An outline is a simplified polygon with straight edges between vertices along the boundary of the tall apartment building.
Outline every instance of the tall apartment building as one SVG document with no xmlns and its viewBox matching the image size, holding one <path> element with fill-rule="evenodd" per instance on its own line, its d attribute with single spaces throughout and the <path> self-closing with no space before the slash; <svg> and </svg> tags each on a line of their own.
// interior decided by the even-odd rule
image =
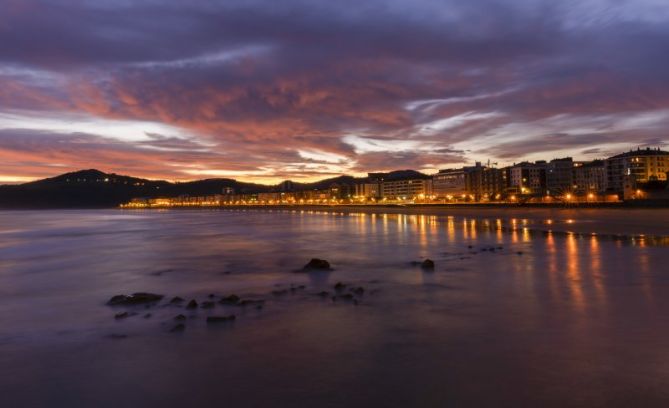
<svg viewBox="0 0 669 408">
<path fill-rule="evenodd" d="M 538 161 L 534 163 L 526 162 L 518 163 L 506 168 L 508 184 L 507 192 L 516 194 L 537 195 L 543 195 L 546 189 L 546 171 L 547 163 L 544 161 Z"/>
<path fill-rule="evenodd" d="M 549 195 L 561 195 L 574 190 L 574 163 L 571 157 L 551 160 L 546 166 L 546 193 Z"/>
<path fill-rule="evenodd" d="M 427 196 L 432 194 L 432 181 L 431 177 L 427 176 L 423 178 L 391 179 L 392 180 L 386 179 L 382 182 L 382 194 L 383 198 L 394 199 L 413 199 L 422 196 Z"/>
<path fill-rule="evenodd" d="M 432 194 L 439 198 L 445 198 L 460 197 L 463 195 L 467 194 L 465 179 L 465 171 L 462 169 L 445 169 L 440 171 L 432 176 Z"/>
<path fill-rule="evenodd" d="M 626 175 L 634 183 L 638 184 L 653 181 L 666 181 L 669 168 L 669 152 L 659 150 L 659 148 L 655 149 L 647 148 L 634 150 L 611 157 L 606 159 L 605 163 L 607 178 L 607 189 L 616 192 L 622 192 L 624 188 Z"/>
<path fill-rule="evenodd" d="M 355 195 L 359 197 L 370 198 L 378 199 L 382 197 L 382 183 L 385 178 L 388 177 L 388 173 L 368 173 L 368 177 L 364 182 L 356 184 L 354 188 Z"/>
<path fill-rule="evenodd" d="M 484 166 L 479 162 L 474 166 L 464 168 L 466 189 L 468 194 L 473 196 L 476 201 L 496 199 L 497 195 L 504 193 L 506 188 L 507 179 L 505 170 Z"/>
<path fill-rule="evenodd" d="M 604 192 L 606 189 L 606 168 L 603 160 L 593 160 L 595 161 L 582 163 L 578 162 L 574 163 L 574 179 L 573 183 L 575 187 L 573 191 L 577 194 L 600 193 Z"/>
</svg>

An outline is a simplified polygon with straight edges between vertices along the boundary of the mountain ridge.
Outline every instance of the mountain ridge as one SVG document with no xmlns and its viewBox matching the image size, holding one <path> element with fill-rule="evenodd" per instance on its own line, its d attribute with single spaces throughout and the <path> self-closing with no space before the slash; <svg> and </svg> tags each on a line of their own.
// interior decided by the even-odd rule
<svg viewBox="0 0 669 408">
<path fill-rule="evenodd" d="M 228 178 L 214 178 L 183 182 L 172 182 L 164 180 L 153 180 L 113 173 L 108 173 L 95 169 L 85 169 L 16 185 L 0 185 L 0 207 L 5 208 L 94 208 L 115 207 L 134 198 L 142 197 L 146 198 L 173 197 L 184 195 L 198 196 L 220 194 L 226 189 L 231 189 L 238 194 L 245 194 L 280 191 L 298 191 L 327 189 L 334 185 L 352 185 L 366 181 L 367 177 L 359 178 L 348 175 L 342 175 L 325 179 L 310 183 L 301 183 L 288 180 L 275 185 L 267 185 L 243 182 Z M 389 179 L 397 180 L 403 177 L 430 177 L 422 173 L 411 170 L 401 170 L 387 173 Z"/>
</svg>

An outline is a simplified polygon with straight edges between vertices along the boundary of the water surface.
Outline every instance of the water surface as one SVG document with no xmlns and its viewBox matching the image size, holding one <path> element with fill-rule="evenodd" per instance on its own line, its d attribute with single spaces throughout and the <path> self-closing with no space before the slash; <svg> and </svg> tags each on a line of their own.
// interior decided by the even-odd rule
<svg viewBox="0 0 669 408">
<path fill-rule="evenodd" d="M 0 393 L 5 407 L 41 406 L 100 407 L 237 405 L 242 406 L 383 406 L 387 407 L 502 406 L 668 406 L 669 395 L 669 250 L 661 233 L 668 222 L 666 212 L 658 212 L 652 236 L 591 234 L 599 229 L 606 231 L 616 219 L 575 213 L 567 217 L 484 213 L 418 215 L 293 211 L 105 211 L 0 212 Z M 104 305 L 113 294 L 147 291 L 198 300 L 234 293 L 246 298 L 267 300 L 263 308 L 218 305 L 212 310 L 189 311 L 173 306 L 127 309 L 138 314 L 118 321 L 113 315 L 125 310 Z M 320 291 L 332 291 L 337 282 L 366 289 L 355 302 L 316 295 Z M 313 256 L 331 261 L 333 272 L 295 273 Z M 205 316 L 235 313 L 235 323 L 207 327 Z M 170 333 L 175 315 L 189 315 L 184 333 Z M 435 271 L 424 271 L 410 263 L 431 257 L 436 263 Z M 573 223 L 575 234 L 568 228 L 545 228 L 553 220 Z"/>
</svg>

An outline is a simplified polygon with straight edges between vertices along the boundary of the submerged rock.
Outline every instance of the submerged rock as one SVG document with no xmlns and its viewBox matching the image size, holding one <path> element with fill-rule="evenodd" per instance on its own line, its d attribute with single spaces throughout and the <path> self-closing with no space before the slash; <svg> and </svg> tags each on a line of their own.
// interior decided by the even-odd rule
<svg viewBox="0 0 669 408">
<path fill-rule="evenodd" d="M 203 301 L 200 307 L 204 309 L 210 309 L 215 307 L 215 303 L 212 301 Z"/>
<path fill-rule="evenodd" d="M 178 296 L 176 296 L 172 298 L 169 303 L 172 304 L 179 304 L 185 301 L 184 299 Z"/>
<path fill-rule="evenodd" d="M 342 283 L 343 282 L 339 282 L 335 284 L 334 289 L 337 291 L 341 291 L 345 289 L 346 288 L 346 284 Z"/>
<path fill-rule="evenodd" d="M 186 316 L 182 314 L 180 314 L 176 316 L 175 315 L 174 320 L 179 321 L 184 321 L 186 320 Z"/>
<path fill-rule="evenodd" d="M 241 306 L 260 305 L 260 306 L 264 305 L 265 301 L 264 300 L 246 299 L 241 301 L 236 305 Z"/>
<path fill-rule="evenodd" d="M 433 260 L 429 259 L 425 259 L 420 265 L 421 268 L 425 270 L 432 270 L 435 268 L 435 264 Z"/>
<path fill-rule="evenodd" d="M 235 320 L 237 316 L 233 315 L 223 316 L 211 316 L 207 317 L 206 322 L 209 323 L 215 323 L 230 322 Z"/>
<path fill-rule="evenodd" d="M 307 271 L 312 270 L 330 270 L 331 268 L 330 263 L 326 260 L 316 258 L 312 258 L 303 268 L 303 270 Z"/>
<path fill-rule="evenodd" d="M 274 296 L 279 296 L 284 295 L 288 293 L 288 290 L 284 289 L 280 290 L 275 290 L 271 292 Z"/>
<path fill-rule="evenodd" d="M 365 290 L 363 287 L 358 287 L 350 290 L 355 294 L 359 296 L 362 296 L 364 294 Z"/>
<path fill-rule="evenodd" d="M 189 309 L 196 309 L 198 306 L 198 302 L 193 299 L 187 304 L 186 308 Z"/>
<path fill-rule="evenodd" d="M 231 295 L 221 298 L 221 299 L 219 302 L 219 303 L 224 304 L 236 304 L 240 301 L 240 297 L 235 294 L 231 294 Z"/>
<path fill-rule="evenodd" d="M 317 295 L 322 297 L 326 297 L 329 296 L 329 292 L 325 291 L 322 291 L 317 294 Z"/>
<path fill-rule="evenodd" d="M 182 332 L 184 331 L 186 327 L 185 324 L 181 323 L 178 324 L 172 327 L 172 329 L 170 329 L 170 332 L 174 333 L 175 332 Z"/>
<path fill-rule="evenodd" d="M 123 313 L 118 313 L 115 315 L 115 319 L 117 319 L 117 320 L 126 318 L 130 316 L 128 312 L 121 312 Z"/>
<path fill-rule="evenodd" d="M 117 295 L 112 297 L 107 303 L 108 305 L 115 306 L 125 306 L 145 304 L 150 303 L 154 303 L 159 301 L 165 296 L 156 294 L 142 292 L 138 292 L 131 295 Z"/>
</svg>

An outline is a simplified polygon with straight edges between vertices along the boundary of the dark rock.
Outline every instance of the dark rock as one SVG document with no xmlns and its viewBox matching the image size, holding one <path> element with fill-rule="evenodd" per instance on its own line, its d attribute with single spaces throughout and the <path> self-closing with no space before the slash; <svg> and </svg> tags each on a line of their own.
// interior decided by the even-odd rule
<svg viewBox="0 0 669 408">
<path fill-rule="evenodd" d="M 207 317 L 206 322 L 209 323 L 217 323 L 230 322 L 235 320 L 237 316 L 233 315 L 230 315 L 226 316 L 211 316 Z"/>
<path fill-rule="evenodd" d="M 499 250 L 503 250 L 503 246 L 498 246 L 497 249 Z"/>
<path fill-rule="evenodd" d="M 170 332 L 174 333 L 175 332 L 182 332 L 184 331 L 186 327 L 185 324 L 181 323 L 180 323 L 171 328 L 170 331 Z"/>
<path fill-rule="evenodd" d="M 198 307 L 198 303 L 193 299 L 194 300 L 190 300 L 186 307 L 188 309 L 196 309 Z"/>
<path fill-rule="evenodd" d="M 363 295 L 365 291 L 366 290 L 362 287 L 358 287 L 354 289 L 352 289 L 352 291 L 353 293 L 359 296 Z"/>
<path fill-rule="evenodd" d="M 347 294 L 339 295 L 339 298 L 346 300 L 353 300 L 354 298 L 355 297 L 351 294 L 349 293 L 345 293 Z"/>
<path fill-rule="evenodd" d="M 215 307 L 215 303 L 212 301 L 205 301 L 201 303 L 200 307 L 204 309 L 210 309 Z"/>
<path fill-rule="evenodd" d="M 143 304 L 150 303 L 154 303 L 159 301 L 165 296 L 151 293 L 138 292 L 131 295 L 117 295 L 112 297 L 107 303 L 108 305 L 115 306 L 126 306 Z"/>
<path fill-rule="evenodd" d="M 330 264 L 328 261 L 322 259 L 314 258 L 313 257 L 303 268 L 303 270 L 329 270 L 331 269 Z"/>
<path fill-rule="evenodd" d="M 121 312 L 123 313 L 118 313 L 115 315 L 115 319 L 122 319 L 126 318 L 130 316 L 129 313 L 125 312 Z"/>
<path fill-rule="evenodd" d="M 219 303 L 224 304 L 236 304 L 240 301 L 240 297 L 234 294 L 231 294 L 231 295 L 221 298 L 221 299 L 219 302 Z"/>
<path fill-rule="evenodd" d="M 152 317 L 152 314 L 150 313 L 148 313 L 143 316 L 146 320 L 147 319 Z"/>
<path fill-rule="evenodd" d="M 176 316 L 175 315 L 174 320 L 178 321 L 182 321 L 186 320 L 186 316 L 182 314 L 180 314 Z"/>
<path fill-rule="evenodd" d="M 210 294 L 209 293 L 208 298 L 212 299 L 215 298 L 215 294 Z"/>
<path fill-rule="evenodd" d="M 279 296 L 287 294 L 288 292 L 288 291 L 284 289 L 282 290 L 275 290 L 271 292 L 274 296 Z"/>
<path fill-rule="evenodd" d="M 112 334 L 105 336 L 110 339 L 117 340 L 124 339 L 128 338 L 128 335 L 124 334 Z"/>
<path fill-rule="evenodd" d="M 430 259 L 425 259 L 420 265 L 422 269 L 427 270 L 433 270 L 435 267 L 435 262 Z"/>
<path fill-rule="evenodd" d="M 245 300 L 240 301 L 237 305 L 242 306 L 259 305 L 261 306 L 266 302 L 263 300 L 245 299 Z"/>
<path fill-rule="evenodd" d="M 337 291 L 341 291 L 345 289 L 346 288 L 346 284 L 342 283 L 343 282 L 339 282 L 335 284 L 334 289 Z"/>
<path fill-rule="evenodd" d="M 468 245 L 469 250 L 470 249 L 473 249 L 473 245 Z"/>
<path fill-rule="evenodd" d="M 322 291 L 318 293 L 318 296 L 325 297 L 329 296 L 329 292 L 325 291 Z"/>
<path fill-rule="evenodd" d="M 518 255 L 523 255 L 523 252 L 522 251 L 518 251 L 517 254 Z"/>
<path fill-rule="evenodd" d="M 169 303 L 172 304 L 179 304 L 185 301 L 184 300 L 184 299 L 178 296 L 176 296 L 172 298 Z"/>
</svg>

